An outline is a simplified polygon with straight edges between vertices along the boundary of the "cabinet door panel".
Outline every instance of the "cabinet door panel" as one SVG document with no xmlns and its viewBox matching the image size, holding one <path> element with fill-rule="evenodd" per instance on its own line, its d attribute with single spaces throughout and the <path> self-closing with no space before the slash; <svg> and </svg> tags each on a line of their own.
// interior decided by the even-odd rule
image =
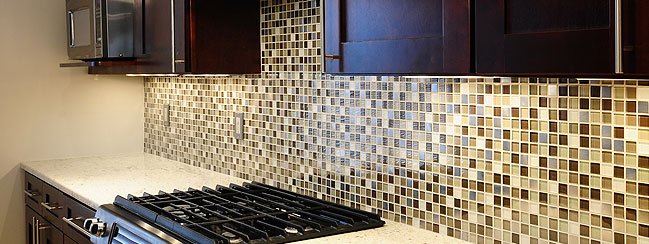
<svg viewBox="0 0 649 244">
<path fill-rule="evenodd" d="M 460 0 L 326 0 L 324 17 L 325 25 L 324 49 L 325 53 L 325 69 L 326 73 L 389 74 L 459 73 L 464 74 L 471 72 L 470 23 L 470 1 Z"/>
<path fill-rule="evenodd" d="M 643 0 L 623 0 L 623 14 L 622 18 L 623 30 L 623 67 L 622 72 L 629 74 L 649 74 L 649 1 Z"/>
<path fill-rule="evenodd" d="M 40 225 L 39 229 L 37 233 L 40 239 L 40 243 L 43 244 L 63 244 L 64 242 L 63 233 L 53 225 L 49 222 L 48 222 L 44 219 L 40 219 L 39 223 Z"/>
<path fill-rule="evenodd" d="M 65 235 L 64 236 L 64 244 L 78 244 L 78 243 L 69 237 Z M 89 240 L 88 243 L 90 243 Z"/>
<path fill-rule="evenodd" d="M 25 213 L 26 233 L 26 240 L 28 244 L 32 244 L 36 242 L 35 239 L 35 231 L 34 227 L 36 218 L 38 216 L 34 210 L 32 210 L 29 206 L 25 207 Z"/>
<path fill-rule="evenodd" d="M 135 30 L 135 39 L 137 64 L 134 73 L 151 74 L 162 74 L 171 73 L 174 64 L 172 59 L 173 55 L 171 48 L 172 44 L 172 30 L 171 26 L 172 20 L 172 5 L 170 1 L 142 0 L 135 0 L 136 11 L 135 19 L 137 23 Z"/>
<path fill-rule="evenodd" d="M 476 72 L 481 73 L 518 74 L 612 74 L 614 70 L 614 38 L 613 19 L 614 9 L 611 0 L 549 0 L 545 1 L 529 0 L 483 0 L 475 2 L 476 54 Z"/>
<path fill-rule="evenodd" d="M 431 1 L 411 0 L 350 0 L 345 2 L 344 8 L 346 12 L 345 21 L 344 37 L 346 42 L 355 42 L 391 39 L 421 38 L 424 37 L 439 37 L 443 35 L 442 14 L 443 10 L 442 1 L 438 0 Z"/>
<path fill-rule="evenodd" d="M 372 73 L 383 70 L 395 73 L 433 73 L 443 69 L 443 61 L 437 53 L 442 53 L 443 40 L 440 38 L 424 38 L 422 39 L 394 40 L 387 40 L 367 42 L 356 42 L 344 43 L 342 46 L 342 56 L 346 57 L 343 63 L 343 70 L 352 70 L 359 73 Z"/>
<path fill-rule="evenodd" d="M 547 33 L 507 35 L 504 41 L 504 45 L 507 50 L 504 56 L 505 62 L 505 68 L 506 72 L 523 73 L 607 73 L 612 72 L 613 65 L 611 56 L 608 51 L 610 48 L 610 43 L 605 41 L 601 42 L 595 41 L 588 43 L 584 43 L 584 40 L 607 40 L 609 34 L 608 30 L 586 30 L 582 31 L 554 32 Z"/>
<path fill-rule="evenodd" d="M 191 51 L 188 58 L 190 62 L 191 72 L 195 74 L 236 74 L 257 73 L 261 72 L 260 19 L 260 1 L 225 1 L 203 0 L 191 0 L 190 5 L 191 17 L 188 40 Z"/>
</svg>

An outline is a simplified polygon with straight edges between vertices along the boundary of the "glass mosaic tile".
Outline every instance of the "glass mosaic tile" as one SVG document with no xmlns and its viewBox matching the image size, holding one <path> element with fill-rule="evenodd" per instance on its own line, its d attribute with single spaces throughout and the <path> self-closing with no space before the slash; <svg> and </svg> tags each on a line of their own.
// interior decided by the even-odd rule
<svg viewBox="0 0 649 244">
<path fill-rule="evenodd" d="M 561 78 L 426 78 L 379 76 L 332 77 L 321 73 L 321 0 L 261 0 L 262 75 L 258 76 L 171 78 L 167 77 L 147 78 L 145 84 L 145 148 L 147 152 L 199 167 L 269 184 L 303 194 L 377 213 L 383 217 L 474 243 L 649 243 L 649 81 L 578 80 Z M 243 140 L 234 139 L 234 112 L 245 113 L 245 135 Z M 165 104 L 171 105 L 171 126 L 165 126 L 162 115 Z"/>
</svg>

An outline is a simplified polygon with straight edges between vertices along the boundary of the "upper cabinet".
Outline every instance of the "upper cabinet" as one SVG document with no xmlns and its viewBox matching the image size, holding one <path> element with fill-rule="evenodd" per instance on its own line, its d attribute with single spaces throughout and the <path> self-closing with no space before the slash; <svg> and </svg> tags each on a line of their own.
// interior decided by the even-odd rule
<svg viewBox="0 0 649 244">
<path fill-rule="evenodd" d="M 324 61 L 326 73 L 341 74 L 466 74 L 471 72 L 471 17 L 470 0 L 324 0 Z"/>
<path fill-rule="evenodd" d="M 648 74 L 647 49 L 648 40 L 646 32 L 649 27 L 646 14 L 649 10 L 647 1 L 640 0 L 481 0 L 475 2 L 475 52 L 476 70 L 478 74 L 535 75 L 602 75 L 606 76 L 626 74 Z"/>
<path fill-rule="evenodd" d="M 636 74 L 649 75 L 649 1 L 643 0 L 624 0 L 621 4 L 621 11 L 619 19 L 621 22 L 621 46 L 622 58 L 620 62 L 621 68 L 620 72 L 627 74 Z"/>
<path fill-rule="evenodd" d="M 90 73 L 177 74 L 248 74 L 261 72 L 260 22 L 259 1 L 174 0 L 170 1 L 144 0 L 135 0 L 134 31 L 134 44 L 135 60 L 128 62 L 95 62 L 99 65 L 90 66 Z"/>
<path fill-rule="evenodd" d="M 324 71 L 331 74 L 375 74 L 492 75 L 567 76 L 636 77 L 649 75 L 649 1 L 642 0 L 414 0 L 324 0 Z"/>
</svg>

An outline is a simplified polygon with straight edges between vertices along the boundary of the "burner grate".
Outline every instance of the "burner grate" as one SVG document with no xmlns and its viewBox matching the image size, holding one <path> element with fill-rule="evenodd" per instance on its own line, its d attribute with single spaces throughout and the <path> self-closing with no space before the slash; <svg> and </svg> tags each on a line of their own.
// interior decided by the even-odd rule
<svg viewBox="0 0 649 244">
<path fill-rule="evenodd" d="M 200 190 L 192 189 L 185 191 L 176 190 L 172 193 L 160 192 L 156 195 L 145 194 L 141 197 L 129 195 L 127 199 L 117 196 L 115 204 L 167 229 L 192 242 L 201 243 L 282 243 L 378 227 L 385 225 L 377 215 L 347 207 L 304 196 L 259 183 L 254 182 L 242 185 L 218 186 L 214 189 L 204 187 Z"/>
</svg>

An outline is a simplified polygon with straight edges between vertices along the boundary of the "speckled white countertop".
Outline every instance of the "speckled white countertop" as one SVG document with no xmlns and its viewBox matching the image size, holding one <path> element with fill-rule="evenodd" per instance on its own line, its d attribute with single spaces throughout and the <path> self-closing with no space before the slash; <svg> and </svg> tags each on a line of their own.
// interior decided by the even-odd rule
<svg viewBox="0 0 649 244">
<path fill-rule="evenodd" d="M 129 194 L 140 196 L 145 192 L 155 194 L 161 191 L 171 192 L 175 189 L 186 190 L 190 187 L 199 189 L 205 186 L 214 187 L 218 185 L 227 185 L 231 183 L 242 184 L 245 180 L 177 162 L 153 155 L 141 153 L 132 155 L 94 157 L 28 162 L 22 163 L 23 169 L 89 206 L 96 209 L 103 204 L 112 203 L 117 195 L 125 196 Z"/>
<path fill-rule="evenodd" d="M 23 169 L 89 206 L 96 209 L 101 205 L 111 203 L 117 195 L 126 196 L 130 194 L 138 196 L 146 192 L 154 194 L 160 191 L 172 192 L 174 189 L 185 190 L 190 187 L 199 189 L 204 186 L 213 187 L 217 185 L 242 184 L 245 180 L 192 166 L 144 153 L 131 155 L 92 157 L 26 162 L 22 163 Z M 386 221 L 386 225 L 380 228 L 302 241 L 297 243 L 305 244 L 328 243 L 434 243 L 438 244 L 455 243 L 465 243 L 456 239 L 396 222 Z"/>
</svg>

